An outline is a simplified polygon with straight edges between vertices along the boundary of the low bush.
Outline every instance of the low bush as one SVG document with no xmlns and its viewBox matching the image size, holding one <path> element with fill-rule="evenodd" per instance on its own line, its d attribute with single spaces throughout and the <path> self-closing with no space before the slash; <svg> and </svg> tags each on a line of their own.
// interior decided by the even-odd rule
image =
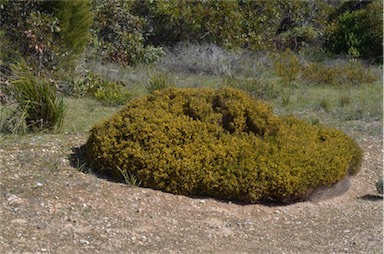
<svg viewBox="0 0 384 254">
<path fill-rule="evenodd" d="M 347 175 L 354 175 L 359 171 L 362 155 L 361 149 L 355 142 L 341 131 L 311 124 L 292 117 L 278 117 L 274 114 L 270 105 L 253 99 L 243 92 L 232 88 L 223 88 L 218 90 L 189 88 L 181 89 L 173 88 L 154 92 L 150 95 L 133 100 L 110 119 L 94 126 L 86 143 L 86 159 L 89 166 L 101 170 L 115 178 L 124 181 L 124 175 L 134 175 L 140 181 L 142 186 L 173 193 L 194 196 L 209 196 L 214 198 L 244 202 L 254 202 L 271 199 L 278 201 L 289 202 L 307 199 L 316 189 L 331 186 Z"/>
<path fill-rule="evenodd" d="M 289 50 L 287 50 L 283 53 L 279 54 L 276 55 L 276 59 L 274 65 L 274 69 L 278 75 L 282 78 L 284 82 L 289 84 L 297 79 L 300 73 L 301 68 L 301 64 L 296 54 Z"/>
<path fill-rule="evenodd" d="M 92 97 L 99 88 L 105 81 L 99 76 L 87 71 L 83 73 L 77 74 L 79 73 L 74 73 L 68 76 L 63 75 L 59 78 L 63 79 L 59 81 L 59 86 L 61 91 L 67 96 L 78 97 L 76 98 L 85 97 Z"/>
</svg>

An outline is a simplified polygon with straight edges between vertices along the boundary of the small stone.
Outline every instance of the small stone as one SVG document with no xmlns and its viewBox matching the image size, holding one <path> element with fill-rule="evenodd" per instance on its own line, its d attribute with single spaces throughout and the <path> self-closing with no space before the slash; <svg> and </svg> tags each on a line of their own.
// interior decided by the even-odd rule
<svg viewBox="0 0 384 254">
<path fill-rule="evenodd" d="M 80 242 L 82 244 L 89 245 L 90 244 L 89 241 L 85 240 L 86 239 L 81 239 Z"/>
<path fill-rule="evenodd" d="M 46 228 L 47 228 L 48 224 L 44 222 L 40 223 L 37 225 L 38 230 L 39 229 L 42 230 Z"/>
<path fill-rule="evenodd" d="M 15 219 L 11 220 L 11 223 L 14 224 L 25 224 L 28 222 L 26 220 L 19 218 L 17 219 Z"/>
<path fill-rule="evenodd" d="M 19 205 L 24 204 L 24 200 L 17 196 L 9 193 L 7 193 L 6 196 L 7 201 L 11 204 L 14 204 Z"/>
<path fill-rule="evenodd" d="M 74 228 L 74 232 L 80 234 L 88 234 L 92 232 L 92 228 L 87 226 L 83 227 L 78 227 Z"/>
</svg>

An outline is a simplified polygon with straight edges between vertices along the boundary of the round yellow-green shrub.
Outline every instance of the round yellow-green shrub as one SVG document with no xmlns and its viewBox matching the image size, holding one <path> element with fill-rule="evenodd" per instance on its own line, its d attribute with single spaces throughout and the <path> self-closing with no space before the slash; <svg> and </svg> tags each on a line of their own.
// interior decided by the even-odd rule
<svg viewBox="0 0 384 254">
<path fill-rule="evenodd" d="M 160 90 L 132 101 L 110 119 L 95 126 L 91 131 L 86 144 L 86 155 L 88 164 L 118 179 L 123 179 L 123 172 L 133 174 L 141 181 L 142 186 L 188 196 L 207 196 L 220 199 L 244 202 L 254 202 L 269 199 L 287 202 L 307 199 L 316 189 L 333 185 L 348 175 L 356 174 L 360 167 L 362 151 L 354 141 L 341 131 L 307 123 L 294 117 L 279 117 L 274 115 L 270 104 L 252 99 L 244 92 L 231 88 L 214 89 L 192 88 Z"/>
</svg>

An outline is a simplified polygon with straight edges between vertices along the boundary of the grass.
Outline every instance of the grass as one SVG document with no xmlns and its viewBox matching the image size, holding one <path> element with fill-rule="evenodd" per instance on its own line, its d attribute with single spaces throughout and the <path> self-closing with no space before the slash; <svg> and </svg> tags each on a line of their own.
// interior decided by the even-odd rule
<svg viewBox="0 0 384 254">
<path fill-rule="evenodd" d="M 157 90 L 160 90 L 175 87 L 175 78 L 170 73 L 164 72 L 156 72 L 154 73 L 150 73 L 149 78 L 148 84 L 146 85 L 146 89 L 147 89 L 149 93 L 151 93 Z"/>
<path fill-rule="evenodd" d="M 13 97 L 17 103 L 17 108 L 7 120 L 11 127 L 10 132 L 16 134 L 20 133 L 23 134 L 29 131 L 35 132 L 42 131 L 49 131 L 56 132 L 61 130 L 65 116 L 66 110 L 66 106 L 62 99 L 57 96 L 55 87 L 54 87 L 47 78 L 36 77 L 32 74 L 26 71 L 16 69 L 14 73 L 18 76 L 11 81 L 11 90 Z"/>
<path fill-rule="evenodd" d="M 124 179 L 125 183 L 126 184 L 132 187 L 139 187 L 141 183 L 141 180 L 138 179 L 137 176 L 130 172 L 125 170 L 123 170 L 119 167 L 117 165 L 117 168 L 122 175 Z"/>
<path fill-rule="evenodd" d="M 89 131 L 91 127 L 100 121 L 109 117 L 113 115 L 120 107 L 108 107 L 103 105 L 102 103 L 90 98 L 65 98 L 65 102 L 68 106 L 67 112 L 67 116 L 64 122 L 63 127 L 63 133 L 83 133 Z"/>
<path fill-rule="evenodd" d="M 379 120 L 383 119 L 382 111 L 383 107 L 382 93 L 382 86 L 381 82 L 377 82 L 363 86 L 352 86 L 344 88 L 323 85 L 310 87 L 302 86 L 290 89 L 277 100 L 271 100 L 277 114 L 291 114 L 306 118 L 315 115 L 321 118 L 323 117 L 331 118 L 335 121 L 362 120 L 366 121 Z"/>
</svg>

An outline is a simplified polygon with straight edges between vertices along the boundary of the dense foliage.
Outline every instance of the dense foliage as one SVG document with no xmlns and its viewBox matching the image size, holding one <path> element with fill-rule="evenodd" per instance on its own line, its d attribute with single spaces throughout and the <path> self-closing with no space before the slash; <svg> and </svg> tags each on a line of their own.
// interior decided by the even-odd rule
<svg viewBox="0 0 384 254">
<path fill-rule="evenodd" d="M 83 51 L 88 42 L 89 30 L 92 20 L 88 1 L 44 1 L 40 0 L 20 1 L 12 1 L 2 0 L 0 3 L 1 10 L 0 27 L 0 33 L 2 37 L 0 41 L 1 51 L 1 55 L 0 64 L 7 66 L 11 63 L 19 62 L 21 58 L 25 59 L 30 67 L 34 67 L 35 71 L 51 70 L 61 64 L 61 68 L 72 65 L 72 61 Z"/>
<path fill-rule="evenodd" d="M 143 45 L 145 44 L 144 17 L 135 16 L 131 12 L 133 1 L 110 1 L 100 0 L 98 1 L 93 1 L 92 9 L 95 14 L 95 18 L 92 27 L 92 37 L 91 46 L 93 49 L 93 53 L 89 56 L 99 58 L 106 61 L 119 63 L 123 64 L 134 65 L 140 62 L 149 63 L 158 60 L 163 54 L 162 49 Z"/>
<path fill-rule="evenodd" d="M 86 144 L 87 162 L 94 168 L 121 179 L 126 175 L 135 175 L 144 186 L 177 194 L 210 196 L 215 198 L 249 202 L 270 199 L 281 201 L 295 201 L 305 199 L 317 188 L 330 186 L 350 174 L 356 174 L 359 169 L 362 156 L 361 150 L 354 141 L 339 130 L 309 124 L 293 117 L 278 117 L 274 115 L 270 106 L 263 102 L 253 100 L 243 92 L 232 88 L 214 89 L 182 89 L 172 88 L 154 92 L 150 95 L 133 100 L 112 118 L 94 127 Z"/>
<path fill-rule="evenodd" d="M 141 62 L 147 63 L 158 61 L 164 53 L 162 46 L 172 46 L 185 41 L 201 43 L 212 43 L 229 49 L 246 48 L 254 51 L 267 50 L 284 50 L 288 48 L 297 51 L 307 47 L 323 47 L 324 41 L 327 49 L 337 53 L 346 53 L 353 56 L 382 62 L 382 16 L 383 6 L 381 1 L 334 1 L 266 0 L 254 1 L 240 0 L 218 1 L 188 1 L 184 0 L 156 1 L 149 0 L 141 1 L 104 0 L 88 1 L 50 1 L 40 0 L 18 1 L 0 0 L 1 15 L 0 20 L 0 64 L 18 61 L 20 57 L 26 58 L 31 66 L 51 69 L 61 63 L 71 63 L 82 51 L 88 45 L 87 57 L 129 65 L 134 65 Z"/>
<path fill-rule="evenodd" d="M 359 1 L 347 2 L 342 5 L 335 14 L 330 16 L 331 20 L 328 29 L 329 31 L 327 45 L 334 53 L 346 53 L 355 57 L 360 57 L 382 63 L 383 59 L 383 2 L 379 0 L 374 0 L 372 1 Z"/>
<path fill-rule="evenodd" d="M 315 40 L 317 35 L 324 27 L 324 19 L 329 13 L 331 5 L 318 1 L 291 1 L 282 0 L 242 1 L 233 0 L 227 1 L 135 1 L 132 12 L 139 16 L 146 17 L 146 30 L 151 31 L 148 36 L 148 41 L 157 45 L 173 45 L 181 41 L 210 42 L 229 48 L 245 47 L 254 50 L 273 49 L 277 47 L 290 47 L 298 49 L 305 44 Z M 289 40 L 297 40 L 295 42 Z"/>
</svg>

